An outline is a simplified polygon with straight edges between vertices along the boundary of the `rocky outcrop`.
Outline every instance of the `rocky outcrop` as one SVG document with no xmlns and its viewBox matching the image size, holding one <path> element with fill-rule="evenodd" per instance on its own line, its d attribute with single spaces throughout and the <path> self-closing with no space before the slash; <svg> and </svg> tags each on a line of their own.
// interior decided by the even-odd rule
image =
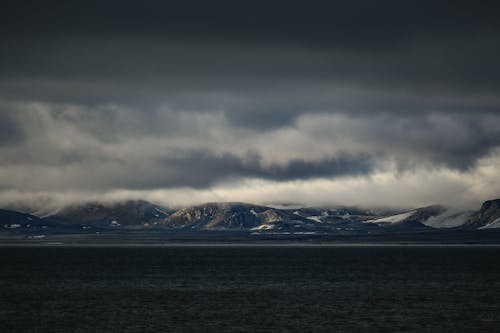
<svg viewBox="0 0 500 333">
<path fill-rule="evenodd" d="M 500 199 L 493 200 L 489 200 L 484 202 L 481 207 L 479 211 L 472 217 L 470 225 L 475 228 L 482 229 L 496 228 L 500 228 Z"/>
</svg>

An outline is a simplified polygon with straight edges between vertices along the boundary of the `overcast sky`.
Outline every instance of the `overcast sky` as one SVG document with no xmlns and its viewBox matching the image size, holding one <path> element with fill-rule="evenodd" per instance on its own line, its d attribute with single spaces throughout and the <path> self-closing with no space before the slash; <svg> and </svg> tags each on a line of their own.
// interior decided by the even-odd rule
<svg viewBox="0 0 500 333">
<path fill-rule="evenodd" d="M 335 204 L 412 207 L 436 203 L 475 208 L 483 200 L 500 197 L 500 6 L 493 1 L 121 1 L 15 1 L 3 5 L 0 14 L 0 201 L 41 198 L 62 201 L 141 198 L 169 205 L 182 205 L 212 201 L 246 201 L 258 203 L 301 203 L 309 205 Z"/>
</svg>

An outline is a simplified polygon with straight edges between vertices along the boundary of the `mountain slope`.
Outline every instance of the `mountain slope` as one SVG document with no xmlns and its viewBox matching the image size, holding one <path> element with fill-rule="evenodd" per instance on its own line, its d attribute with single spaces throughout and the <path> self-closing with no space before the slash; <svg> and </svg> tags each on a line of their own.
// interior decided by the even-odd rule
<svg viewBox="0 0 500 333">
<path fill-rule="evenodd" d="M 472 218 L 470 224 L 472 227 L 480 229 L 487 229 L 500 228 L 500 199 L 493 200 L 489 200 L 484 202 L 481 207 L 479 211 Z"/>
<path fill-rule="evenodd" d="M 51 227 L 58 225 L 49 221 L 45 221 L 39 217 L 29 214 L 21 212 L 15 211 L 10 210 L 0 209 L 0 230 L 5 231 L 16 232 L 37 231 Z"/>
<path fill-rule="evenodd" d="M 435 229 L 464 230 L 477 230 L 500 229 L 500 199 L 485 201 L 478 212 L 474 212 L 449 209 L 439 206 L 431 206 L 406 211 L 382 209 L 364 209 L 352 207 L 320 208 L 316 207 L 284 209 L 244 203 L 211 203 L 172 210 L 142 200 L 107 203 L 85 203 L 65 207 L 48 216 L 38 216 L 13 210 L 0 209 L 0 229 L 5 232 L 17 232 L 44 229 L 48 232 L 91 232 L 95 228 L 112 232 L 113 229 L 127 229 L 144 230 L 153 228 L 157 231 L 163 230 L 196 231 L 239 231 L 255 233 L 297 233 L 378 234 L 399 232 L 430 231 Z M 51 210 L 41 208 L 38 212 L 45 212 Z"/>
<path fill-rule="evenodd" d="M 167 228 L 175 228 L 211 230 L 248 230 L 260 227 L 262 230 L 273 229 L 288 224 L 300 225 L 309 224 L 313 222 L 306 218 L 299 216 L 288 210 L 276 209 L 264 206 L 241 203 L 209 203 L 207 204 L 183 208 L 173 213 L 162 221 L 162 225 Z"/>
<path fill-rule="evenodd" d="M 427 228 L 431 227 L 426 224 L 426 221 L 433 217 L 437 216 L 441 214 L 447 210 L 441 206 L 427 206 L 429 207 L 424 207 L 394 215 L 387 216 L 380 218 L 372 219 L 364 221 L 366 223 L 372 223 L 382 227 L 413 228 Z"/>
<path fill-rule="evenodd" d="M 84 226 L 117 227 L 128 226 L 138 226 L 147 227 L 155 225 L 170 214 L 169 210 L 163 207 L 145 201 L 139 200 L 137 201 L 128 201 L 112 203 L 88 203 L 80 205 L 74 205 L 65 207 L 54 214 L 45 218 L 48 220 L 66 224 L 76 224 Z"/>
</svg>

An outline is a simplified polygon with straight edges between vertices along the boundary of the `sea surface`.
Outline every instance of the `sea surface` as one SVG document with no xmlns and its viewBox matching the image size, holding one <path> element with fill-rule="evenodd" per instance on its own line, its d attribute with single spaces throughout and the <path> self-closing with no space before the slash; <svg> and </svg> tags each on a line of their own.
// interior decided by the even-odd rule
<svg viewBox="0 0 500 333">
<path fill-rule="evenodd" d="M 208 245 L 186 246 L 0 246 L 0 332 L 317 332 L 500 332 L 500 247 L 490 246 L 320 246 L 281 245 L 271 246 L 214 246 Z"/>
</svg>

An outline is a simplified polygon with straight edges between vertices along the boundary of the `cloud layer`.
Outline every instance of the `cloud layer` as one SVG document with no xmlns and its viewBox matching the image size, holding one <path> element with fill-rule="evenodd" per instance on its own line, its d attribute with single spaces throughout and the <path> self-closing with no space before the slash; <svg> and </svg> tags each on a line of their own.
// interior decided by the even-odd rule
<svg viewBox="0 0 500 333">
<path fill-rule="evenodd" d="M 22 5 L 9 4 L 1 14 L 0 63 L 0 197 L 4 201 L 23 198 L 50 197 L 60 201 L 99 198 L 145 197 L 171 205 L 205 201 L 302 202 L 309 204 L 344 204 L 406 206 L 434 203 L 474 205 L 482 200 L 500 195 L 499 177 L 500 117 L 500 57 L 498 8 L 495 2 L 473 3 L 458 1 L 411 2 L 403 6 L 397 1 L 333 3 L 329 1 L 298 2 L 286 1 L 239 3 L 225 1 L 195 2 L 185 5 L 151 1 L 142 5 L 128 1 L 73 4 L 55 1 L 44 5 L 29 1 Z"/>
</svg>

